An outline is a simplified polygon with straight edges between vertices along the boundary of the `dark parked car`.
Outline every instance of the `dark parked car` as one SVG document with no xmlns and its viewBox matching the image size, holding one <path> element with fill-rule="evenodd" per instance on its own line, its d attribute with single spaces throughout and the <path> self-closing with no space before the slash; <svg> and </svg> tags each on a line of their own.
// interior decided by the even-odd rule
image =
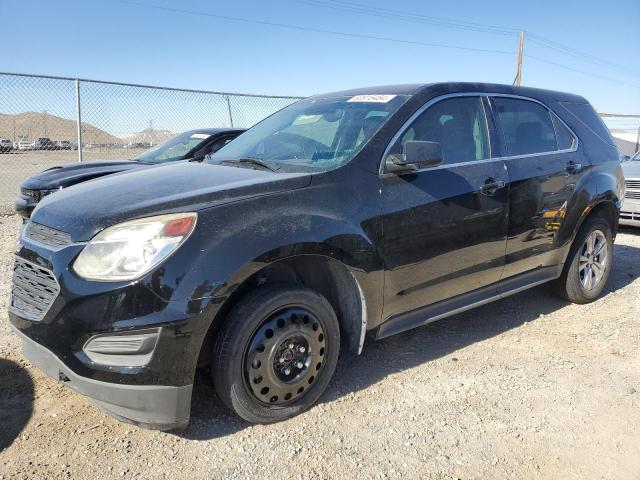
<svg viewBox="0 0 640 480">
<path fill-rule="evenodd" d="M 583 97 L 550 91 L 488 84 L 443 83 L 380 87 L 315 96 L 289 106 L 261 122 L 199 165 L 176 164 L 94 180 L 44 199 L 24 229 L 15 261 L 9 320 L 23 340 L 25 354 L 35 365 L 118 417 L 147 427 L 170 429 L 188 423 L 196 367 L 210 366 L 217 394 L 226 405 L 247 421 L 266 423 L 286 419 L 310 408 L 327 387 L 337 363 L 341 345 L 354 352 L 361 351 L 368 330 L 381 339 L 550 281 L 561 297 L 577 303 L 591 302 L 601 294 L 611 270 L 620 203 L 624 189 L 618 150 L 591 105 Z"/>
<path fill-rule="evenodd" d="M 14 148 L 13 142 L 11 140 L 7 139 L 0 138 L 0 152 L 9 152 L 13 150 Z"/>
<path fill-rule="evenodd" d="M 107 175 L 175 161 L 185 160 L 202 161 L 205 156 L 216 151 L 243 132 L 243 129 L 220 129 L 201 129 L 184 132 L 161 143 L 132 160 L 102 161 L 94 161 L 79 163 L 72 163 L 52 168 L 32 176 L 22 182 L 20 194 L 16 200 L 15 205 L 16 212 L 28 219 L 36 205 L 43 197 L 73 185 Z M 59 148 L 70 149 L 70 142 L 69 144 Z"/>
<path fill-rule="evenodd" d="M 54 141 L 47 137 L 40 137 L 35 141 L 33 149 L 38 150 L 51 150 L 55 149 L 56 145 Z"/>
</svg>

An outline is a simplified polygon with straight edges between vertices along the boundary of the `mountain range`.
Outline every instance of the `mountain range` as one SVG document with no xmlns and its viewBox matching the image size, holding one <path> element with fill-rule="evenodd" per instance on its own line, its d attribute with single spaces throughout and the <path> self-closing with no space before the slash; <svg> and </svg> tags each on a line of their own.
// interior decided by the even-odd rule
<svg viewBox="0 0 640 480">
<path fill-rule="evenodd" d="M 33 141 L 41 137 L 46 137 L 52 140 L 66 140 L 76 143 L 77 135 L 77 126 L 76 121 L 44 112 L 26 112 L 17 114 L 0 114 L 0 138 L 5 138 L 16 142 L 22 139 Z M 140 132 L 124 135 L 120 137 L 113 135 L 86 122 L 82 122 L 82 136 L 84 144 L 100 144 L 147 143 L 158 144 L 175 134 L 167 130 L 145 129 Z"/>
</svg>

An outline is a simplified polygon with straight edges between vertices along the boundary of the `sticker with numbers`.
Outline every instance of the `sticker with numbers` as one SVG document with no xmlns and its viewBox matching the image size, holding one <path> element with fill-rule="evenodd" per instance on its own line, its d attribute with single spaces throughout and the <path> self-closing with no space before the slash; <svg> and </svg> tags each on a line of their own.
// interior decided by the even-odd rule
<svg viewBox="0 0 640 480">
<path fill-rule="evenodd" d="M 396 95 L 382 94 L 376 94 L 378 95 L 370 94 L 365 95 L 357 95 L 349 99 L 348 102 L 354 102 L 377 103 L 387 103 L 397 96 Z"/>
</svg>

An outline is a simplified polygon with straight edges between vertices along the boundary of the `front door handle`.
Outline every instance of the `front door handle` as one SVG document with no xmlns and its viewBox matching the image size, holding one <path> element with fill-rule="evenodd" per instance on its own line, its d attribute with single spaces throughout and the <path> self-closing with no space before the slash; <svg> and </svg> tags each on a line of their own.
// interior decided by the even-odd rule
<svg viewBox="0 0 640 480">
<path fill-rule="evenodd" d="M 506 183 L 505 181 L 499 180 L 496 181 L 494 178 L 488 178 L 482 186 L 480 190 L 482 194 L 489 195 L 494 195 L 497 190 L 505 187 Z"/>
<path fill-rule="evenodd" d="M 580 163 L 576 163 L 572 161 L 570 161 L 566 163 L 566 165 L 565 169 L 568 174 L 576 174 L 581 172 L 582 170 L 582 166 Z"/>
</svg>

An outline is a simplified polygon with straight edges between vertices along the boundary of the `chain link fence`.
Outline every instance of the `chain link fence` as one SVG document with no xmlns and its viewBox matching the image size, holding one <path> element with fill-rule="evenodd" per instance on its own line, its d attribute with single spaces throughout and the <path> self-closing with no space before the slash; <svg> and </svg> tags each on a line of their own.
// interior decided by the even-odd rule
<svg viewBox="0 0 640 480">
<path fill-rule="evenodd" d="M 605 113 L 601 113 L 602 118 L 612 134 L 620 153 L 627 156 L 631 156 L 640 149 L 640 114 L 636 115 L 626 114 L 628 115 Z"/>
<path fill-rule="evenodd" d="M 22 181 L 37 172 L 66 163 L 104 159 L 133 159 L 147 149 L 182 131 L 199 128 L 234 127 L 247 128 L 269 115 L 299 99 L 298 97 L 249 95 L 243 94 L 179 89 L 58 77 L 0 73 L 0 214 L 12 213 L 14 200 Z M 620 115 L 603 113 L 603 119 L 612 132 L 621 152 L 629 156 L 640 147 L 640 115 Z"/>
<path fill-rule="evenodd" d="M 126 160 L 134 158 L 147 149 L 183 131 L 192 129 L 230 127 L 247 128 L 276 111 L 296 101 L 300 97 L 266 96 L 179 89 L 58 77 L 0 73 L 0 210 L 0 214 L 12 213 L 14 200 L 21 182 L 26 178 L 45 169 L 71 162 L 110 159 Z"/>
</svg>

